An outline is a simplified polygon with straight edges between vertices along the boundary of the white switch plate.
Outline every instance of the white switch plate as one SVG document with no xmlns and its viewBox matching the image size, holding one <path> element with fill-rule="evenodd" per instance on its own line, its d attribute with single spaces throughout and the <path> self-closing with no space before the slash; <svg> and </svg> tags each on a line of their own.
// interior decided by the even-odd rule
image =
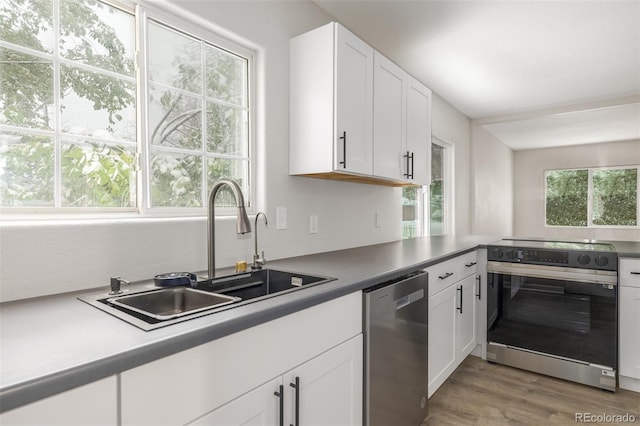
<svg viewBox="0 0 640 426">
<path fill-rule="evenodd" d="M 287 229 L 287 208 L 283 206 L 279 206 L 281 207 L 276 207 L 276 229 L 279 230 L 283 230 Z"/>
<path fill-rule="evenodd" d="M 318 227 L 319 225 L 318 220 L 318 216 L 316 215 L 310 215 L 309 220 L 309 232 L 310 234 L 314 234 L 318 233 Z"/>
</svg>

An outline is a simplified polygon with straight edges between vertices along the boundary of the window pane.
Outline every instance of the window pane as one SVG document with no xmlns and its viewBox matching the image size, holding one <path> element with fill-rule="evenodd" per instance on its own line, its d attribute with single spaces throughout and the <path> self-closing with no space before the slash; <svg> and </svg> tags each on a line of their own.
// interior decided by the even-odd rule
<svg viewBox="0 0 640 426">
<path fill-rule="evenodd" d="M 156 151 L 151 154 L 151 168 L 150 172 L 152 200 L 153 207 L 199 207 L 203 205 L 201 192 L 202 186 L 202 158 L 194 155 L 185 155 Z"/>
<path fill-rule="evenodd" d="M 594 225 L 628 226 L 637 226 L 637 210 L 638 206 L 637 189 L 637 169 L 613 169 L 611 170 L 598 170 L 593 172 L 593 202 L 592 209 L 593 215 L 592 220 Z"/>
<path fill-rule="evenodd" d="M 181 33 L 172 30 L 162 25 L 149 21 L 149 80 L 167 85 L 176 88 L 200 94 L 202 92 L 201 71 L 202 64 L 201 43 L 196 40 Z"/>
<path fill-rule="evenodd" d="M 245 178 L 248 174 L 248 161 L 220 158 L 209 158 L 207 161 L 207 185 L 209 190 L 222 178 L 230 178 L 236 181 L 242 190 L 246 205 L 250 198 L 249 190 L 247 182 Z M 229 190 L 223 187 L 216 198 L 215 206 L 235 206 L 235 200 Z"/>
<path fill-rule="evenodd" d="M 75 134 L 86 135 L 107 139 L 117 138 L 130 141 L 136 141 L 135 85 L 120 79 L 67 66 L 61 66 L 61 131 Z"/>
<path fill-rule="evenodd" d="M 62 147 L 62 206 L 67 207 L 135 207 L 136 201 L 135 147 L 111 146 L 102 143 L 65 141 Z"/>
<path fill-rule="evenodd" d="M 442 235 L 444 232 L 444 220 L 445 198 L 444 188 L 445 152 L 445 148 L 436 144 L 431 144 L 431 151 L 432 160 L 431 169 L 431 182 L 429 190 L 430 198 L 430 214 L 429 235 Z"/>
<path fill-rule="evenodd" d="M 49 137 L 1 132 L 0 137 L 0 205 L 4 206 L 19 207 L 31 206 L 40 207 L 49 207 L 54 205 L 54 147 L 52 141 Z"/>
<path fill-rule="evenodd" d="M 417 237 L 422 235 L 421 222 L 421 210 L 420 206 L 422 197 L 422 192 L 420 187 L 402 187 L 402 235 L 403 239 Z"/>
<path fill-rule="evenodd" d="M 149 117 L 150 139 L 152 144 L 187 149 L 200 149 L 202 138 L 201 105 L 200 99 L 179 92 L 152 87 L 149 96 Z"/>
<path fill-rule="evenodd" d="M 91 0 L 61 0 L 60 4 L 60 53 L 64 58 L 128 76 L 134 76 L 135 21 L 133 15 L 99 2 Z"/>
<path fill-rule="evenodd" d="M 0 109 L 3 113 L 0 117 L 0 123 L 22 127 L 44 129 L 52 129 L 54 124 L 53 95 L 53 66 L 52 61 L 21 53 L 10 49 L 0 48 Z"/>
<path fill-rule="evenodd" d="M 552 226 L 587 226 L 588 192 L 588 170 L 558 170 L 546 172 L 546 224 Z"/>
<path fill-rule="evenodd" d="M 206 95 L 217 100 L 235 104 L 241 106 L 246 106 L 245 103 L 247 60 L 212 46 L 206 44 Z"/>
<path fill-rule="evenodd" d="M 245 146 L 246 147 L 244 135 L 246 135 L 246 113 L 241 109 L 213 103 L 207 103 L 207 150 L 210 152 L 242 156 L 246 154 Z"/>
<path fill-rule="evenodd" d="M 0 5 L 0 39 L 14 44 L 49 53 L 53 52 L 53 12 L 51 0 L 3 0 Z"/>
</svg>

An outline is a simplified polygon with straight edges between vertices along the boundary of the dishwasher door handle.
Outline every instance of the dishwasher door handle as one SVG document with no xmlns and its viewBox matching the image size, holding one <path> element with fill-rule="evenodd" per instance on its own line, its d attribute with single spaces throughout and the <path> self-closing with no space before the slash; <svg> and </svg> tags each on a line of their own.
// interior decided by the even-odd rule
<svg viewBox="0 0 640 426">
<path fill-rule="evenodd" d="M 395 300 L 395 304 L 396 310 L 401 309 L 415 302 L 424 298 L 424 290 L 420 289 L 410 294 Z"/>
</svg>

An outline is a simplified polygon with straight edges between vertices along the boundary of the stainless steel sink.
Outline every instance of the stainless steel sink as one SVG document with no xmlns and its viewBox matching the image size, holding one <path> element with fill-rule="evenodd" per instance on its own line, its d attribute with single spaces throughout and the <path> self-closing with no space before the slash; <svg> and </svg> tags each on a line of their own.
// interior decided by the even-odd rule
<svg viewBox="0 0 640 426">
<path fill-rule="evenodd" d="M 244 301 L 248 300 L 261 299 L 278 294 L 297 290 L 304 286 L 320 284 L 334 280 L 334 278 L 304 274 L 272 269 L 261 269 L 242 274 L 202 281 L 198 282 L 197 289 L 224 294 L 229 296 L 238 297 Z"/>
<path fill-rule="evenodd" d="M 199 280 L 196 288 L 184 287 L 159 288 L 151 284 L 132 285 L 125 294 L 114 296 L 107 295 L 108 290 L 79 298 L 83 301 L 137 327 L 147 331 L 195 318 L 211 314 L 268 298 L 295 291 L 308 286 L 313 286 L 335 280 L 334 278 L 270 269 L 265 269 L 215 278 Z"/>
<path fill-rule="evenodd" d="M 242 300 L 238 297 L 228 296 L 194 289 L 186 287 L 175 287 L 146 292 L 113 297 L 106 299 L 106 302 L 138 313 L 159 320 L 167 320 L 184 316 L 211 309 L 233 303 Z"/>
</svg>

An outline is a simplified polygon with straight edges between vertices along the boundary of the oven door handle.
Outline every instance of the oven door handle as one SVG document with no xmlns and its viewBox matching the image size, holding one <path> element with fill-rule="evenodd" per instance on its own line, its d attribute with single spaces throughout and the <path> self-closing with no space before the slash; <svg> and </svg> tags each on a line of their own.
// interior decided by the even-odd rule
<svg viewBox="0 0 640 426">
<path fill-rule="evenodd" d="M 561 267 L 526 264 L 522 264 L 503 262 L 487 261 L 487 272 L 492 273 L 551 279 L 558 280 L 600 284 L 617 285 L 617 271 L 608 271 Z"/>
</svg>

